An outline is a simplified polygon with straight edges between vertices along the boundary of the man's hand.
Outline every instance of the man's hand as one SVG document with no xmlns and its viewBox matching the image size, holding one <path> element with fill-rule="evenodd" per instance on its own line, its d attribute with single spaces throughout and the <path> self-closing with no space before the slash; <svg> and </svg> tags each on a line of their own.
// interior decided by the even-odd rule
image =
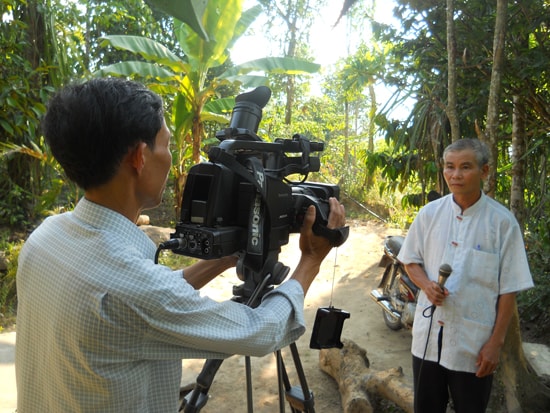
<svg viewBox="0 0 550 413">
<path fill-rule="evenodd" d="M 500 353 L 503 345 L 512 316 L 516 308 L 516 293 L 508 293 L 499 296 L 497 304 L 497 314 L 495 323 L 491 337 L 489 339 L 482 348 L 478 356 L 476 364 L 477 368 L 476 377 L 483 377 L 494 373 L 498 365 Z"/>
<path fill-rule="evenodd" d="M 304 290 L 305 295 L 312 281 L 318 273 L 321 263 L 331 249 L 332 248 L 328 239 L 314 234 L 312 228 L 315 221 L 316 211 L 313 205 L 307 209 L 301 231 L 299 244 L 302 255 L 300 261 L 293 274 L 292 278 L 300 282 Z M 330 212 L 326 228 L 333 229 L 339 228 L 345 225 L 345 207 L 334 197 L 329 198 Z"/>
<path fill-rule="evenodd" d="M 449 291 L 444 287 L 442 288 L 436 281 L 431 281 L 428 286 L 424 291 L 432 304 L 436 306 L 442 306 L 445 299 L 449 294 Z"/>
<path fill-rule="evenodd" d="M 413 282 L 425 293 L 427 298 L 433 305 L 440 306 L 442 305 L 445 299 L 449 294 L 449 292 L 446 288 L 442 288 L 437 282 L 430 280 L 423 268 L 420 264 L 414 263 L 405 264 L 405 270 Z"/>
<path fill-rule="evenodd" d="M 217 259 L 209 260 L 201 260 L 196 262 L 183 270 L 183 278 L 196 289 L 200 289 L 209 282 L 226 270 L 236 265 L 238 259 L 235 255 L 231 255 Z"/>
<path fill-rule="evenodd" d="M 501 348 L 502 346 L 490 340 L 483 346 L 478 356 L 476 364 L 477 368 L 476 376 L 480 378 L 494 373 L 498 365 Z"/>
</svg>

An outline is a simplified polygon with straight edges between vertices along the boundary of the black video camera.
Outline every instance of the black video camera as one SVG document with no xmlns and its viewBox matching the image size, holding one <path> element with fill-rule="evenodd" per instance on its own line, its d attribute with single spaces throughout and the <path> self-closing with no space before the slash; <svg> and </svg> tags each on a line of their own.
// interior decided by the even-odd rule
<svg viewBox="0 0 550 413">
<path fill-rule="evenodd" d="M 320 166 L 319 158 L 310 154 L 324 150 L 324 144 L 311 141 L 300 135 L 295 135 L 290 139 L 278 139 L 272 143 L 265 142 L 256 134 L 262 115 L 262 110 L 270 98 L 272 90 L 263 86 L 236 97 L 236 103 L 233 109 L 229 127 L 215 134 L 221 143 L 208 151 L 209 161 L 195 165 L 190 169 L 182 197 L 180 219 L 171 238 L 179 240 L 179 246 L 172 252 L 202 259 L 212 259 L 235 254 L 240 256 L 237 273 L 250 289 L 255 288 L 267 273 L 272 274 L 268 284 L 282 283 L 289 270 L 276 260 L 281 246 L 288 243 L 290 233 L 299 231 L 308 206 L 314 205 L 316 209 L 316 221 L 313 229 L 315 233 L 328 237 L 333 245 L 339 245 L 347 239 L 347 228 L 332 231 L 326 228 L 329 212 L 329 197 L 339 197 L 339 187 L 335 185 L 305 182 L 308 173 L 318 171 Z M 299 182 L 289 182 L 286 177 L 292 174 L 300 174 L 305 178 Z"/>
</svg>

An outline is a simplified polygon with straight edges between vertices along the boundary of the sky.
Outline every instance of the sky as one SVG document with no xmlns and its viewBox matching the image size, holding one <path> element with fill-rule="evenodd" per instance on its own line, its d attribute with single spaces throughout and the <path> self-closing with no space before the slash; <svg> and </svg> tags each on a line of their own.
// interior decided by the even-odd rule
<svg viewBox="0 0 550 413">
<path fill-rule="evenodd" d="M 314 62 L 321 64 L 321 70 L 319 74 L 313 76 L 311 82 L 311 93 L 315 95 L 322 93 L 320 85 L 323 75 L 329 73 L 337 61 L 353 53 L 360 40 L 369 42 L 365 37 L 369 32 L 367 28 L 366 32 L 350 31 L 346 16 L 334 27 L 341 10 L 344 0 L 328 0 L 315 22 L 310 35 L 310 46 L 314 56 Z M 232 60 L 237 64 L 270 55 L 270 44 L 263 36 L 242 36 L 231 51 Z M 394 0 L 376 0 L 376 6 L 375 19 L 386 24 L 398 24 L 393 17 Z M 390 97 L 392 92 L 382 85 L 377 85 L 376 89 L 378 104 L 383 104 Z M 255 32 L 261 33 L 262 16 L 260 16 L 253 25 Z M 408 113 L 408 109 L 404 108 L 400 113 L 391 113 L 395 118 L 404 118 Z M 256 4 L 254 0 L 246 0 L 244 9 L 248 9 Z"/>
<path fill-rule="evenodd" d="M 315 62 L 324 66 L 336 63 L 341 58 L 350 54 L 349 44 L 358 41 L 359 37 L 366 33 L 348 32 L 345 16 L 335 28 L 334 26 L 341 10 L 344 0 L 328 0 L 327 5 L 323 7 L 319 16 L 314 23 L 310 40 L 310 45 L 315 57 Z M 234 62 L 238 64 L 247 61 L 266 56 L 266 51 L 269 51 L 269 44 L 259 36 L 249 37 L 243 36 L 234 47 L 231 54 Z M 375 17 L 377 21 L 388 23 L 394 22 L 392 11 L 394 4 L 393 0 L 377 0 Z M 261 32 L 261 26 L 262 16 L 260 16 L 254 24 L 255 32 Z M 255 4 L 255 0 L 246 0 L 244 9 L 248 9 Z"/>
</svg>

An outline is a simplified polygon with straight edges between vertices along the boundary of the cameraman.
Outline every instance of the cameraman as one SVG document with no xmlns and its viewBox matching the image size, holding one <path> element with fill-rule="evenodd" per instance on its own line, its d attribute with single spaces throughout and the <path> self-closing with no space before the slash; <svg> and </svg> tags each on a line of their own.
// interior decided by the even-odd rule
<svg viewBox="0 0 550 413">
<path fill-rule="evenodd" d="M 30 235 L 20 254 L 17 278 L 18 296 L 16 371 L 18 394 L 18 412 L 177 412 L 182 358 L 224 358 L 234 354 L 261 356 L 292 343 L 305 332 L 303 312 L 304 296 L 331 248 L 327 239 L 312 234 L 315 207 L 308 208 L 300 237 L 301 259 L 290 279 L 264 297 L 263 302 L 255 309 L 232 301 L 218 302 L 200 295 L 199 289 L 225 270 L 237 264 L 235 256 L 199 262 L 182 271 L 175 271 L 154 263 L 156 245 L 134 224 L 142 210 L 155 207 L 160 203 L 171 165 L 170 134 L 165 124 L 161 98 L 138 83 L 105 77 L 66 87 L 52 98 L 43 122 L 44 135 L 51 150 L 69 178 L 86 192 L 73 211 L 48 218 Z M 338 228 L 345 224 L 345 210 L 336 199 L 331 198 L 328 228 Z"/>
</svg>

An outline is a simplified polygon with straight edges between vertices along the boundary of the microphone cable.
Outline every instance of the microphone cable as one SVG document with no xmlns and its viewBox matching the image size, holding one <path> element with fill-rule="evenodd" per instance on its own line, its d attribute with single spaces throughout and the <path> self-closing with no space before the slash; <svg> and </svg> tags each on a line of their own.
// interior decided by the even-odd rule
<svg viewBox="0 0 550 413">
<path fill-rule="evenodd" d="M 430 341 L 430 336 L 432 332 L 432 326 L 434 318 L 435 309 L 438 307 L 434 304 L 428 306 L 422 310 L 422 317 L 430 319 L 430 323 L 428 326 L 428 334 L 426 337 L 426 344 L 424 347 L 424 353 L 420 362 L 420 366 L 418 369 L 418 375 L 416 378 L 415 389 L 419 390 L 418 389 L 420 382 L 420 378 L 422 375 L 422 368 L 426 359 L 426 354 L 428 351 L 428 345 Z M 437 360 L 438 365 L 441 355 L 441 348 L 442 332 L 443 326 L 441 326 L 439 332 L 439 339 L 438 344 L 441 346 L 438 349 Z M 416 396 L 414 399 L 416 404 Z"/>
<path fill-rule="evenodd" d="M 421 376 L 423 366 L 427 352 L 427 348 L 429 343 L 433 321 L 433 316 L 436 309 L 436 305 L 432 303 L 433 304 L 425 308 L 422 312 L 423 317 L 430 319 L 424 352 L 419 366 L 417 378 L 416 383 L 414 383 L 417 392 Z M 438 284 L 442 291 L 444 291 L 444 286 L 448 278 L 452 272 L 452 267 L 448 264 L 442 264 L 439 269 Z M 442 323 L 439 331 L 438 344 L 438 352 L 437 363 L 439 364 L 442 348 L 442 338 L 443 326 Z M 415 407 L 416 409 L 416 403 L 417 397 L 414 398 Z"/>
<path fill-rule="evenodd" d="M 154 262 L 156 264 L 158 264 L 159 256 L 161 251 L 164 250 L 173 250 L 181 247 L 182 245 L 182 239 L 180 238 L 173 238 L 171 239 L 166 241 L 159 244 L 155 253 Z"/>
<path fill-rule="evenodd" d="M 425 359 L 430 338 L 433 321 L 433 315 L 436 308 L 435 304 L 426 307 L 422 312 L 423 317 L 430 319 L 427 336 L 424 350 L 423 354 L 418 371 L 417 379 L 415 385 L 416 392 L 418 388 L 421 376 L 423 366 Z M 416 402 L 417 398 L 415 396 L 414 400 L 415 406 L 415 411 L 417 411 L 416 406 Z"/>
</svg>

